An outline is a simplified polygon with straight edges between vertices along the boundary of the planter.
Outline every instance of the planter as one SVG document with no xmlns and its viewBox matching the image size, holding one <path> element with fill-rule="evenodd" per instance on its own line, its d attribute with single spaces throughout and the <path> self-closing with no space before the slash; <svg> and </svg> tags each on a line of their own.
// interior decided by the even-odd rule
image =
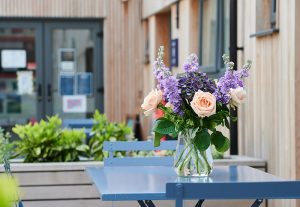
<svg viewBox="0 0 300 207">
<path fill-rule="evenodd" d="M 91 161 L 81 162 L 63 163 L 12 163 L 11 167 L 14 175 L 19 181 L 23 195 L 24 206 L 27 207 L 83 207 L 81 206 L 90 207 L 110 207 L 112 206 L 111 202 L 104 202 L 99 199 L 99 195 L 96 189 L 92 184 L 85 172 L 85 167 L 98 167 L 102 166 L 102 162 Z M 247 165 L 267 171 L 266 161 L 259 159 L 242 156 L 233 156 L 228 158 L 220 160 L 215 160 L 215 165 Z M 228 206 L 232 207 L 237 206 L 243 206 L 240 201 L 230 202 L 232 201 L 208 201 L 206 206 Z M 115 202 L 115 207 L 138 206 L 137 202 Z M 174 203 L 170 201 L 157 201 L 157 206 L 173 207 Z M 190 200 L 191 205 L 187 206 L 194 206 L 195 202 Z M 0 171 L 4 171 L 1 167 Z"/>
</svg>

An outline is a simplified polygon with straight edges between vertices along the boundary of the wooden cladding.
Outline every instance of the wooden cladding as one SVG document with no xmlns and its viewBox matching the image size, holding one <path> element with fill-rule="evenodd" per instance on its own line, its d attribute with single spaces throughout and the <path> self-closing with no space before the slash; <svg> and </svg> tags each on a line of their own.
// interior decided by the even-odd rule
<svg viewBox="0 0 300 207">
<path fill-rule="evenodd" d="M 57 17 L 105 17 L 105 6 L 106 0 L 1 0 L 0 5 L 1 3 L 0 10 L 0 16 L 5 17 Z"/>
</svg>

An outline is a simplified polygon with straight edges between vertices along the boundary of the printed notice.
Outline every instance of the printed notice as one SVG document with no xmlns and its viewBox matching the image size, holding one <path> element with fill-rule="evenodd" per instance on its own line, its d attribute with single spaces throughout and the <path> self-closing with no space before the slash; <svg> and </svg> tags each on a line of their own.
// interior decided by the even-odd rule
<svg viewBox="0 0 300 207">
<path fill-rule="evenodd" d="M 75 91 L 75 75 L 73 74 L 68 74 L 62 73 L 61 72 L 59 80 L 60 78 L 59 84 L 60 94 L 61 96 L 68 95 L 73 95 Z"/>
<path fill-rule="evenodd" d="M 66 113 L 85 113 L 87 110 L 87 100 L 86 96 L 80 95 L 73 95 L 71 96 L 63 96 L 63 112 Z"/>
<path fill-rule="evenodd" d="M 33 72 L 31 71 L 17 71 L 17 76 L 18 94 L 20 95 L 29 94 L 27 95 L 32 95 L 33 93 Z"/>
<path fill-rule="evenodd" d="M 82 95 L 91 96 L 92 94 L 92 73 L 88 72 L 86 73 L 77 73 L 77 94 Z"/>
</svg>

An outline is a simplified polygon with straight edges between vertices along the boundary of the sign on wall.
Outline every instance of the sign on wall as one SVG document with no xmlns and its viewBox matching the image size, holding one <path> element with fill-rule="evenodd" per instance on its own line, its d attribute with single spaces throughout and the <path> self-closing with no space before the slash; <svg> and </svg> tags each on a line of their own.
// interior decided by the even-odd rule
<svg viewBox="0 0 300 207">
<path fill-rule="evenodd" d="M 70 96 L 63 96 L 63 112 L 66 113 L 85 113 L 87 110 L 87 100 L 86 96 L 82 95 L 72 95 Z"/>
<path fill-rule="evenodd" d="M 68 95 L 73 95 L 75 92 L 75 75 L 72 73 L 60 73 L 59 82 L 59 86 L 60 94 L 61 96 Z"/>
<path fill-rule="evenodd" d="M 75 49 L 73 48 L 61 48 L 57 51 L 59 51 L 59 66 L 61 71 L 64 72 L 74 72 L 76 71 L 75 54 Z"/>
<path fill-rule="evenodd" d="M 92 83 L 92 73 L 88 72 L 88 73 L 83 72 L 81 73 L 77 73 L 77 81 L 76 79 L 77 85 L 77 94 L 80 95 L 84 95 L 91 96 L 92 94 L 92 88 L 93 90 Z"/>
<path fill-rule="evenodd" d="M 27 95 L 32 95 L 33 93 L 33 72 L 31 71 L 17 71 L 17 75 L 18 93 L 20 95 L 29 94 Z"/>
<path fill-rule="evenodd" d="M 5 70 L 15 70 L 19 68 L 27 68 L 27 61 L 26 50 L 18 49 L 5 49 L 1 50 L 1 68 Z"/>
<path fill-rule="evenodd" d="M 171 67 L 177 67 L 178 65 L 178 39 L 175 39 L 171 40 Z"/>
</svg>

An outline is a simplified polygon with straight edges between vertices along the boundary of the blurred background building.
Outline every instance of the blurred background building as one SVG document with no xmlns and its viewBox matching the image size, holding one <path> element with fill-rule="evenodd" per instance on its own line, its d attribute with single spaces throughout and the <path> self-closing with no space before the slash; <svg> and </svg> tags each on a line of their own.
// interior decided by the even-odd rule
<svg viewBox="0 0 300 207">
<path fill-rule="evenodd" d="M 300 2 L 295 0 L 168 0 L 10 0 L 0 0 L 0 48 L 1 52 L 0 89 L 0 125 L 9 127 L 14 124 L 37 120 L 49 115 L 58 114 L 63 118 L 89 118 L 96 108 L 115 121 L 125 121 L 126 117 L 141 114 L 140 105 L 144 96 L 156 85 L 152 73 L 151 65 L 155 59 L 158 47 L 164 44 L 166 52 L 165 61 L 175 73 L 180 71 L 186 56 L 190 53 L 197 53 L 203 70 L 213 77 L 219 77 L 224 71 L 221 55 L 228 52 L 240 68 L 247 59 L 254 61 L 250 77 L 247 82 L 247 100 L 238 112 L 239 121 L 237 126 L 231 129 L 232 145 L 231 152 L 268 159 L 269 172 L 287 178 L 300 178 L 300 99 L 298 95 L 300 90 L 299 58 L 297 58 L 300 42 L 299 17 Z M 144 139 L 150 133 L 151 119 L 141 116 Z M 294 201 L 282 201 L 279 206 L 296 206 Z"/>
</svg>

